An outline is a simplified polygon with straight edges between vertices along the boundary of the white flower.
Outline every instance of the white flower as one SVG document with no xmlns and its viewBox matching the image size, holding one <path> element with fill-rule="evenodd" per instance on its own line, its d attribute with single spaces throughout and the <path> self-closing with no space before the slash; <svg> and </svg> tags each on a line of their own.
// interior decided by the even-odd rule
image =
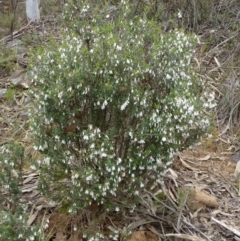
<svg viewBox="0 0 240 241">
<path fill-rule="evenodd" d="M 122 49 L 122 47 L 117 45 L 116 49 L 119 51 L 123 50 Z"/>
<path fill-rule="evenodd" d="M 166 77 L 167 80 L 171 79 L 171 77 L 168 73 Z"/>
<path fill-rule="evenodd" d="M 47 158 L 43 158 L 45 159 L 43 160 L 45 164 L 49 165 L 50 163 L 50 158 L 49 157 L 45 157 Z"/>
<path fill-rule="evenodd" d="M 178 19 L 182 19 L 182 14 L 180 10 L 177 15 Z"/>
<path fill-rule="evenodd" d="M 129 99 L 128 99 L 122 104 L 120 109 L 123 110 L 124 110 L 129 103 Z"/>
<path fill-rule="evenodd" d="M 163 137 L 162 140 L 164 143 L 166 141 L 166 137 Z"/>
<path fill-rule="evenodd" d="M 77 172 L 74 176 L 75 179 L 76 177 L 76 180 L 79 176 L 79 174 Z"/>
<path fill-rule="evenodd" d="M 90 149 L 94 149 L 95 148 L 95 144 L 93 142 L 90 146 Z"/>
<path fill-rule="evenodd" d="M 104 110 L 108 103 L 107 100 L 105 100 L 102 105 L 101 108 L 103 110 Z"/>
<path fill-rule="evenodd" d="M 38 170 L 37 169 L 35 165 L 31 165 L 30 168 L 30 169 L 34 170 Z"/>
</svg>

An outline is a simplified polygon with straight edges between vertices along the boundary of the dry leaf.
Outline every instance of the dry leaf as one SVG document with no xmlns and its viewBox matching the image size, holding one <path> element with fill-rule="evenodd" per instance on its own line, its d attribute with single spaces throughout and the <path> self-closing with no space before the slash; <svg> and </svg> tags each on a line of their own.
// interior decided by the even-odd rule
<svg viewBox="0 0 240 241">
<path fill-rule="evenodd" d="M 28 218 L 27 225 L 28 227 L 33 223 L 37 216 L 39 211 L 34 212 L 36 213 L 30 214 L 30 217 Z"/>
<path fill-rule="evenodd" d="M 157 241 L 159 240 L 157 236 L 151 232 L 149 231 L 135 231 L 137 232 L 133 232 L 126 240 L 127 241 Z"/>
<path fill-rule="evenodd" d="M 194 190 L 193 191 L 193 197 L 194 201 L 200 202 L 201 203 L 209 207 L 213 207 L 214 208 L 218 207 L 219 204 L 218 203 L 216 198 L 204 192 L 197 189 L 196 189 Z"/>
<path fill-rule="evenodd" d="M 31 181 L 31 180 L 37 178 L 34 176 L 30 176 L 26 178 L 23 182 L 23 184 L 25 184 Z"/>
<path fill-rule="evenodd" d="M 200 158 L 196 158 L 197 161 L 206 161 L 210 159 L 212 157 L 209 155 L 204 156 L 206 157 Z"/>
<path fill-rule="evenodd" d="M 170 168 L 168 168 L 168 170 L 171 174 L 174 179 L 177 179 L 178 177 L 177 173 L 172 169 Z"/>
<path fill-rule="evenodd" d="M 64 131 L 65 134 L 70 133 L 75 131 L 78 126 L 76 125 L 78 124 L 72 124 L 68 126 Z"/>
<path fill-rule="evenodd" d="M 187 199 L 187 203 L 191 211 L 195 211 L 199 209 L 205 208 L 206 206 L 215 208 L 219 205 L 216 198 L 196 188 L 197 189 L 191 189 L 187 187 L 182 187 L 181 189 L 188 195 Z"/>
<path fill-rule="evenodd" d="M 188 164 L 181 158 L 180 159 L 180 160 L 183 166 L 184 166 L 189 169 L 193 171 L 196 171 L 197 169 L 193 167 L 192 167 Z"/>
</svg>

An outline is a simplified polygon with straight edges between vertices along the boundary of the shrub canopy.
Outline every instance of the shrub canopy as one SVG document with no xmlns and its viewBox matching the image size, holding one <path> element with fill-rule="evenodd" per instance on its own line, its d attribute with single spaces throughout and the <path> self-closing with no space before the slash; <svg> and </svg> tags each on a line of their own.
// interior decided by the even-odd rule
<svg viewBox="0 0 240 241">
<path fill-rule="evenodd" d="M 145 15 L 133 16 L 129 5 L 122 1 L 114 14 L 110 14 L 80 2 L 69 5 L 65 13 L 65 19 L 71 23 L 66 35 L 62 41 L 42 50 L 37 57 L 31 70 L 34 86 L 32 90 L 33 99 L 35 104 L 32 113 L 32 126 L 36 139 L 36 149 L 45 153 L 45 157 L 37 163 L 41 166 L 41 173 L 42 177 L 40 185 L 43 191 L 48 191 L 57 198 L 67 198 L 71 206 L 70 211 L 85 207 L 94 202 L 106 205 L 107 209 L 116 208 L 111 205 L 115 199 L 127 200 L 144 187 L 149 187 L 160 178 L 160 174 L 171 161 L 174 153 L 192 144 L 196 137 L 205 131 L 209 123 L 203 116 L 204 107 L 208 106 L 213 98 L 208 98 L 208 104 L 201 96 L 202 84 L 197 78 L 191 63 L 194 48 L 197 42 L 197 37 L 187 35 L 180 31 L 163 34 L 158 23 L 147 19 Z M 73 9 L 78 10 L 80 18 L 74 20 Z"/>
</svg>

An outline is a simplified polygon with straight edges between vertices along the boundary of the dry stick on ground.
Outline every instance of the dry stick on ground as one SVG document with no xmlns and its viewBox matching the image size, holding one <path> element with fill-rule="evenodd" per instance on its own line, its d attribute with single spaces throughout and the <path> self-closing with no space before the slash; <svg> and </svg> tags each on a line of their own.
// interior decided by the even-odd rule
<svg viewBox="0 0 240 241">
<path fill-rule="evenodd" d="M 0 142 L 0 146 L 2 146 L 11 142 L 12 141 L 14 141 L 17 133 L 19 133 L 21 130 L 26 131 L 22 128 L 28 124 L 26 123 L 25 123 L 19 127 L 11 136 L 12 137 L 9 137 L 7 141 Z"/>
<path fill-rule="evenodd" d="M 240 102 L 238 102 L 231 111 L 230 114 L 230 115 L 227 126 L 226 127 L 219 135 L 220 136 L 221 136 L 227 132 L 227 129 L 228 131 L 230 127 L 232 122 L 232 117 L 233 113 L 238 106 L 239 106 Z"/>
<path fill-rule="evenodd" d="M 19 30 L 12 33 L 12 34 L 1 39 L 0 42 L 6 43 L 7 41 L 11 40 L 11 38 L 20 36 L 22 31 L 26 29 L 30 26 L 31 22 L 30 22 L 25 26 L 23 27 Z"/>
<path fill-rule="evenodd" d="M 175 234 L 171 233 L 173 234 L 169 233 L 171 234 L 167 234 L 163 236 L 169 237 L 173 237 L 180 238 L 182 240 L 197 241 L 204 241 L 206 240 L 199 237 L 185 234 Z"/>
<path fill-rule="evenodd" d="M 163 183 L 162 185 L 162 189 L 166 198 L 170 201 L 174 208 L 170 207 L 166 204 L 154 196 L 151 192 L 147 191 L 146 192 L 153 198 L 158 202 L 168 209 L 174 213 L 176 213 L 176 210 L 177 212 L 179 208 L 178 207 L 167 193 L 166 188 Z M 201 235 L 208 241 L 212 241 L 209 237 L 200 230 L 192 225 L 193 224 L 189 223 L 183 215 L 184 214 L 179 215 L 181 216 L 179 220 L 178 221 L 180 220 L 185 224 L 191 228 L 193 230 Z M 173 227 L 177 232 L 177 228 L 173 226 Z M 156 218 L 160 218 L 158 217 L 156 216 Z"/>
<path fill-rule="evenodd" d="M 185 218 L 183 218 L 182 221 L 184 223 L 187 225 L 196 232 L 197 232 L 203 236 L 205 238 L 207 239 L 205 240 L 212 241 L 212 239 L 211 239 L 204 233 L 199 229 L 193 226 L 192 224 L 185 220 Z"/>
<path fill-rule="evenodd" d="M 232 232 L 239 237 L 240 237 L 240 231 L 239 231 L 234 228 L 230 226 L 229 226 L 213 217 L 211 217 L 211 220 L 218 224 L 219 225 L 227 229 Z"/>
<path fill-rule="evenodd" d="M 232 36 L 229 38 L 220 43 L 211 49 L 208 53 L 208 54 L 212 52 L 220 46 L 224 44 L 234 38 L 238 36 L 238 34 L 234 34 L 236 35 Z"/>
<path fill-rule="evenodd" d="M 174 204 L 174 207 L 175 209 L 172 208 L 157 198 L 150 192 L 146 190 L 146 194 L 147 193 L 154 199 L 169 210 L 173 212 L 174 214 L 177 210 L 177 205 Z"/>
<path fill-rule="evenodd" d="M 224 180 L 228 183 L 230 187 L 232 187 L 235 192 L 238 193 L 238 191 L 230 182 L 220 171 L 219 173 Z M 225 185 L 224 187 L 225 187 L 227 191 L 230 195 L 233 199 L 235 197 L 229 189 L 228 186 Z"/>
</svg>

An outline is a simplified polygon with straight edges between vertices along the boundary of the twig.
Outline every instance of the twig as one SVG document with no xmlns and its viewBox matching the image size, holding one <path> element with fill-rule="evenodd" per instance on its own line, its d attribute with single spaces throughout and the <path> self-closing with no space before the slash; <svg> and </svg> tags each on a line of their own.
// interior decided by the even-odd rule
<svg viewBox="0 0 240 241">
<path fill-rule="evenodd" d="M 239 231 L 234 228 L 230 226 L 229 226 L 213 217 L 211 217 L 211 220 L 218 224 L 219 225 L 227 229 L 232 232 L 239 237 L 240 237 L 240 231 Z"/>
<path fill-rule="evenodd" d="M 220 43 L 213 48 L 208 52 L 208 54 L 212 52 L 214 50 L 220 46 L 224 44 L 230 40 L 236 37 L 238 34 L 234 34 L 236 35 L 232 36 L 229 38 Z"/>
<path fill-rule="evenodd" d="M 182 240 L 199 241 L 206 241 L 201 238 L 196 236 L 195 236 L 184 234 L 178 234 L 170 233 L 168 234 L 163 235 L 166 237 L 173 237 L 179 238 Z"/>
<path fill-rule="evenodd" d="M 154 195 L 150 192 L 146 190 L 144 191 L 149 194 L 153 199 L 156 199 L 154 200 L 158 202 L 169 210 L 170 210 L 174 213 L 177 211 L 175 210 L 169 206 L 165 204 L 165 203 L 160 200 Z"/>
<path fill-rule="evenodd" d="M 205 239 L 206 237 L 206 240 L 211 241 L 213 240 L 211 239 L 205 234 L 200 230 L 199 229 L 195 227 L 190 223 L 184 219 L 182 219 L 182 222 L 189 226 L 195 231 L 202 235 Z"/>
<path fill-rule="evenodd" d="M 12 33 L 12 34 L 5 37 L 0 40 L 0 42 L 6 42 L 10 39 L 11 39 L 12 36 L 15 36 L 27 28 L 28 28 L 31 23 L 30 21 L 28 24 L 19 30 Z"/>
<path fill-rule="evenodd" d="M 226 130 L 221 131 L 223 132 L 218 135 L 221 136 L 226 133 L 229 128 L 230 128 L 232 120 L 232 117 L 233 113 L 240 103 L 239 101 L 233 108 L 230 113 L 230 115 L 227 126 L 225 129 Z"/>
</svg>

